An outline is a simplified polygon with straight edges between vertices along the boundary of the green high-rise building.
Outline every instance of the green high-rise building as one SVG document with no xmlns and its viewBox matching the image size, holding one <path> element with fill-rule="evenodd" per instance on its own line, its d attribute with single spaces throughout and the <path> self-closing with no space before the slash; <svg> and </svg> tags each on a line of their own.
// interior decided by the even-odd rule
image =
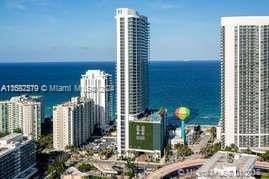
<svg viewBox="0 0 269 179">
<path fill-rule="evenodd" d="M 132 151 L 150 153 L 155 153 L 161 155 L 163 152 L 164 147 L 165 143 L 166 127 L 166 121 L 165 115 L 166 117 L 166 113 L 165 109 L 161 108 L 160 110 L 151 112 L 150 113 L 149 115 L 146 115 L 136 120 L 129 121 L 129 150 Z"/>
</svg>

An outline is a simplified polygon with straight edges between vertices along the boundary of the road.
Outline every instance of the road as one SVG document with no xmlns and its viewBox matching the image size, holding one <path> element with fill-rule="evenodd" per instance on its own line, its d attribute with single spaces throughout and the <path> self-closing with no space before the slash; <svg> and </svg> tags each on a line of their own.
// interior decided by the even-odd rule
<svg viewBox="0 0 269 179">
<path fill-rule="evenodd" d="M 205 159 L 195 159 L 193 160 L 186 160 L 182 162 L 172 163 L 174 164 L 167 165 L 149 174 L 146 178 L 149 179 L 158 179 L 162 178 L 171 173 L 180 169 L 203 165 L 203 163 L 207 160 Z"/>
<path fill-rule="evenodd" d="M 150 179 L 159 179 L 164 177 L 175 171 L 182 169 L 191 167 L 200 166 L 204 164 L 204 162 L 208 159 L 196 159 L 192 160 L 188 159 L 182 162 L 179 162 L 168 165 L 165 166 L 151 173 L 145 178 Z M 266 162 L 256 161 L 255 166 L 256 169 L 260 169 L 269 170 L 269 162 Z"/>
<path fill-rule="evenodd" d="M 138 166 L 142 166 L 142 167 L 146 166 L 153 167 L 151 168 L 156 167 L 163 166 L 163 164 L 151 162 L 141 162 L 133 161 L 134 164 Z M 101 162 L 113 164 L 115 165 L 116 164 L 126 164 L 127 162 L 128 161 L 118 160 L 103 160 L 97 159 L 99 160 L 94 159 L 96 160 L 92 160 L 92 162 L 97 161 L 97 162 Z"/>
<path fill-rule="evenodd" d="M 256 161 L 255 166 L 255 168 L 267 170 L 269 170 L 269 162 L 266 162 Z"/>
</svg>

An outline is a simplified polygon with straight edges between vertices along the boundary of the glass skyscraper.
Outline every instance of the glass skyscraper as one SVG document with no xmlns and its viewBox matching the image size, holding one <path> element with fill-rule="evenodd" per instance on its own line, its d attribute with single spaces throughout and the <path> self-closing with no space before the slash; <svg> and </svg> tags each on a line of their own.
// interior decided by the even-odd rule
<svg viewBox="0 0 269 179">
<path fill-rule="evenodd" d="M 128 150 L 129 144 L 129 138 L 128 133 L 129 130 L 128 121 L 136 119 L 143 113 L 144 113 L 148 106 L 148 71 L 149 49 L 149 23 L 147 18 L 134 10 L 126 8 L 121 8 L 116 10 L 116 36 L 117 40 L 116 63 L 116 78 L 117 88 L 116 92 L 117 96 L 117 135 L 118 150 L 119 154 Z"/>
</svg>

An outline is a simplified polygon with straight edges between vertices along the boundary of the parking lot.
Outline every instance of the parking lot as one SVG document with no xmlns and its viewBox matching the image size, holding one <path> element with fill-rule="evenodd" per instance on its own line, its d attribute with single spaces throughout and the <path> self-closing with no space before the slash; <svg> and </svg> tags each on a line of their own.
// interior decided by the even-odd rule
<svg viewBox="0 0 269 179">
<path fill-rule="evenodd" d="M 101 137 L 103 138 L 94 139 L 93 141 L 86 145 L 81 148 L 84 149 L 89 149 L 93 151 L 95 153 L 97 153 L 102 150 L 107 148 L 111 148 L 116 149 L 116 138 L 110 137 Z"/>
</svg>

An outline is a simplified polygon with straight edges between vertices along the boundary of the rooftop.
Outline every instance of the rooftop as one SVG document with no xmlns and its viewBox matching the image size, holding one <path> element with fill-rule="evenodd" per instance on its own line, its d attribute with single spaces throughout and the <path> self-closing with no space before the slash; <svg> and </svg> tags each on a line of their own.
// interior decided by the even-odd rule
<svg viewBox="0 0 269 179">
<path fill-rule="evenodd" d="M 256 161 L 257 157 L 257 156 L 254 155 L 244 154 L 235 153 L 231 152 L 219 151 L 210 158 L 197 172 L 198 175 L 217 173 L 221 171 L 234 171 L 246 172 L 250 170 L 254 165 Z"/>
<path fill-rule="evenodd" d="M 89 77 L 90 76 L 95 77 L 99 77 L 112 76 L 104 71 L 98 70 L 87 70 L 86 73 L 81 75 L 83 77 Z"/>
<path fill-rule="evenodd" d="M 32 96 L 26 95 L 22 95 L 20 96 L 15 96 L 10 98 L 10 101 L 13 102 L 19 102 L 25 104 L 33 104 L 38 103 L 42 100 L 42 96 Z"/>
<path fill-rule="evenodd" d="M 0 139 L 0 143 L 1 141 L 5 141 L 9 142 L 13 140 L 13 141 L 17 139 L 16 138 L 20 137 L 23 135 L 20 133 L 13 133 L 11 134 L 10 134 L 1 138 Z"/>
<path fill-rule="evenodd" d="M 55 106 L 54 105 L 54 109 L 57 107 L 61 106 L 64 107 L 73 107 L 78 106 L 78 105 L 83 103 L 86 102 L 90 102 L 90 100 L 88 99 L 86 99 L 78 97 L 72 97 L 71 100 L 64 102 Z"/>
<path fill-rule="evenodd" d="M 31 140 L 19 133 L 14 133 L 9 135 L 8 135 L 4 137 L 0 138 L 0 157 L 5 154 L 24 144 Z"/>
<path fill-rule="evenodd" d="M 142 116 L 139 116 L 137 121 L 144 121 L 153 122 L 157 122 L 161 121 L 166 113 L 166 109 L 164 108 L 160 108 L 159 110 L 153 109 L 154 110 L 149 110 L 141 115 Z"/>
<path fill-rule="evenodd" d="M 116 11 L 116 18 L 125 17 L 127 16 L 128 17 L 142 18 L 147 19 L 147 17 L 143 15 L 139 14 L 140 13 L 136 11 L 136 10 L 128 8 L 117 8 Z"/>
<path fill-rule="evenodd" d="M 232 17 L 221 17 L 221 25 L 254 25 L 269 24 L 269 16 L 236 16 Z"/>
</svg>

